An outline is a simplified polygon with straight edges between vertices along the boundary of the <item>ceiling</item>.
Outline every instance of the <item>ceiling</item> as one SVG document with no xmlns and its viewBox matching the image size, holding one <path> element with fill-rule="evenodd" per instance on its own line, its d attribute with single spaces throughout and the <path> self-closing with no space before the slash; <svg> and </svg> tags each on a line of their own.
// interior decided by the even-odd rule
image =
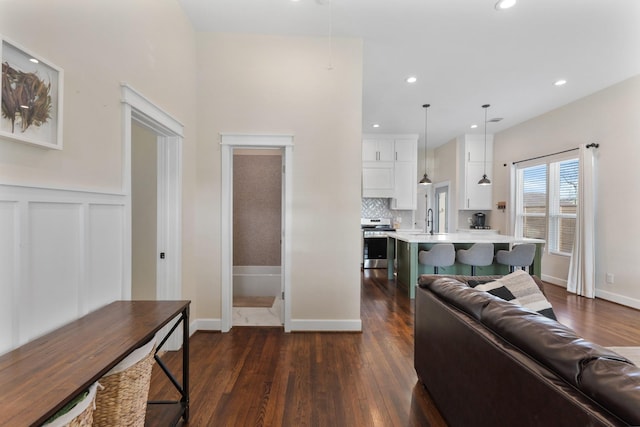
<svg viewBox="0 0 640 427">
<path fill-rule="evenodd" d="M 488 123 L 488 133 L 498 132 L 640 73 L 640 0 L 521 0 L 511 9 L 499 11 L 493 8 L 497 0 L 298 0 L 179 0 L 197 31 L 228 32 L 331 37 L 358 37 L 364 40 L 363 99 L 363 133 L 424 133 L 425 115 L 422 105 L 429 102 L 428 139 L 430 148 L 440 145 L 464 133 L 483 132 L 484 112 L 481 105 L 489 103 L 488 118 L 504 118 L 500 121 Z M 567 85 L 556 87 L 553 83 L 559 79 L 567 79 Z M 411 75 L 417 77 L 417 83 L 409 84 L 404 80 Z M 471 123 L 480 125 L 474 130 L 470 128 Z M 374 123 L 381 125 L 378 129 L 371 128 Z"/>
</svg>

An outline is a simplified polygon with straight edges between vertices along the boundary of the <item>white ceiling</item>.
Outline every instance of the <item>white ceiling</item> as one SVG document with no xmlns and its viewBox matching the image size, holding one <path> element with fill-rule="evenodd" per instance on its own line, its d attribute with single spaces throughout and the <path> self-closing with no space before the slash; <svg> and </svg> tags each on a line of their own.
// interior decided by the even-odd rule
<svg viewBox="0 0 640 427">
<path fill-rule="evenodd" d="M 489 103 L 488 118 L 503 117 L 501 122 L 488 124 L 488 133 L 500 131 L 640 73 L 640 0 L 519 0 L 514 8 L 503 11 L 494 10 L 495 0 L 299 0 L 179 0 L 197 31 L 233 32 L 333 37 L 358 37 L 364 39 L 363 114 L 363 133 L 424 133 L 424 110 L 421 105 L 429 102 L 429 148 L 440 145 L 465 132 L 483 132 L 484 111 L 480 106 Z M 555 87 L 552 83 L 561 77 L 569 82 L 565 86 Z M 411 86 L 404 81 L 411 74 L 419 80 Z M 475 131 L 468 128 L 473 122 L 480 125 Z M 372 129 L 372 123 L 380 123 L 380 129 Z"/>
</svg>

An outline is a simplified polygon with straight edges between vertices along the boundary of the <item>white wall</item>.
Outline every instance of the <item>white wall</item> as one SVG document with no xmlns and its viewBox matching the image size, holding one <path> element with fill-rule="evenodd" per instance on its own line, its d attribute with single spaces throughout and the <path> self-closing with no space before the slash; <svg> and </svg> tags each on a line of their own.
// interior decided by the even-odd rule
<svg viewBox="0 0 640 427">
<path fill-rule="evenodd" d="M 598 200 L 596 250 L 596 278 L 597 296 L 640 308 L 640 288 L 637 284 L 640 276 L 640 246 L 636 240 L 640 233 L 640 223 L 637 219 L 640 215 L 640 169 L 638 165 L 640 158 L 640 75 L 625 81 L 558 109 L 554 110 L 495 135 L 493 182 L 494 200 L 509 200 L 509 171 L 511 162 L 576 147 L 582 143 L 596 142 L 601 144 L 597 151 L 598 173 L 597 184 Z M 568 258 L 560 259 L 546 255 L 543 259 L 543 273 L 552 278 L 566 281 Z M 491 217 L 493 228 L 507 229 L 507 215 L 495 210 Z M 614 273 L 615 284 L 605 284 L 605 273 Z"/>
<path fill-rule="evenodd" d="M 0 208 L 3 230 L 13 230 L 12 238 L 0 242 L 0 254 L 13 253 L 2 266 L 2 302 L 15 302 L 1 319 L 10 318 L 11 331 L 2 330 L 1 351 L 118 298 L 122 298 L 124 234 L 129 189 L 125 187 L 122 125 L 121 82 L 127 83 L 185 125 L 184 164 L 195 165 L 196 48 L 194 31 L 176 0 L 97 0 L 88 2 L 73 0 L 2 0 L 0 4 L 0 34 L 64 69 L 64 95 L 63 150 L 50 150 L 0 139 Z M 183 293 L 185 299 L 193 299 L 194 291 L 195 167 L 185 167 L 183 173 Z M 193 300 L 192 313 L 197 314 L 197 302 Z"/>
<path fill-rule="evenodd" d="M 360 322 L 360 243 L 359 218 L 360 212 L 362 45 L 360 40 L 340 39 L 333 41 L 333 70 L 327 70 L 330 43 L 328 39 L 224 34 L 198 34 L 199 101 L 198 106 L 198 255 L 199 303 L 205 306 L 205 317 L 220 318 L 220 161 L 219 133 L 274 134 L 293 134 L 294 138 L 292 267 L 292 318 L 301 322 L 318 320 Z"/>
<path fill-rule="evenodd" d="M 292 316 L 299 320 L 360 321 L 359 241 L 362 56 L 362 41 L 250 36 L 196 35 L 176 0 L 99 0 L 91 2 L 33 0 L 29 1 L 7 0 L 0 3 L 0 26 L 3 35 L 31 50 L 64 69 L 64 149 L 58 152 L 0 139 L 0 184 L 30 188 L 50 187 L 65 192 L 74 191 L 82 208 L 94 194 L 116 197 L 126 213 L 130 197 L 124 161 L 120 83 L 125 82 L 184 124 L 182 280 L 183 298 L 192 300 L 192 319 L 220 317 L 220 156 L 218 132 L 294 133 L 295 137 L 293 224 Z M 11 255 L 30 227 L 15 228 L 15 202 L 10 196 L 2 207 L 3 226 L 17 232 L 0 250 Z M 19 266 L 8 271 L 6 295 L 19 293 L 33 285 L 22 276 Z M 79 282 L 73 298 L 80 302 L 91 284 Z M 91 276 L 111 266 L 98 261 L 86 274 Z M 79 215 L 67 226 L 70 231 L 82 226 L 85 216 Z M 56 319 L 58 323 L 83 313 L 82 307 Z M 104 304 L 121 296 L 103 295 L 91 304 Z M 66 277 L 62 263 L 60 269 L 49 273 L 58 280 Z M 86 266 L 76 259 L 70 267 L 82 272 Z M 25 260 L 6 257 L 6 263 L 16 266 Z M 107 289 L 117 289 L 126 279 L 118 278 Z M 334 70 L 327 70 L 331 45 Z M 36 303 L 27 296 L 23 304 Z M 48 248 L 56 246 L 47 240 Z"/>
</svg>

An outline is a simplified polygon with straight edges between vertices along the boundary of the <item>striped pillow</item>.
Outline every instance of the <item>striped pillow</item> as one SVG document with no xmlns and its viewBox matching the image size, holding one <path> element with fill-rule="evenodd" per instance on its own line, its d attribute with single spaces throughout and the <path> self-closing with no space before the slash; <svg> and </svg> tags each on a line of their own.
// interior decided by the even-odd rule
<svg viewBox="0 0 640 427">
<path fill-rule="evenodd" d="M 495 281 L 477 285 L 475 289 L 482 290 L 507 301 L 523 306 L 554 320 L 557 320 L 551 305 L 545 297 L 533 279 L 527 272 L 520 270 L 514 272 Z"/>
</svg>

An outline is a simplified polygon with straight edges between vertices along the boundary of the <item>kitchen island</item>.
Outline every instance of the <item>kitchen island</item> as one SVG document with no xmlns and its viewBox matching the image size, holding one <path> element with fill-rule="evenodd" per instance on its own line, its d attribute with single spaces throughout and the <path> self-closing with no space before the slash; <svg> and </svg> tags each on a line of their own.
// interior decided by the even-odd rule
<svg viewBox="0 0 640 427">
<path fill-rule="evenodd" d="M 417 281 L 420 274 L 434 274 L 433 267 L 419 264 L 418 259 L 419 250 L 429 250 L 435 243 L 453 243 L 456 250 L 467 249 L 475 243 L 483 242 L 494 244 L 494 251 L 511 249 L 513 245 L 525 243 L 536 243 L 536 252 L 530 272 L 540 277 L 541 273 L 541 259 L 545 241 L 538 239 L 518 238 L 511 236 L 489 233 L 449 233 L 432 235 L 424 233 L 398 231 L 387 233 L 388 243 L 388 257 L 389 261 L 388 272 L 389 279 L 393 279 L 394 273 L 394 264 L 397 264 L 397 280 L 408 287 L 410 298 L 414 299 Z M 509 266 L 498 264 L 494 261 L 492 265 L 484 267 L 477 267 L 477 275 L 488 275 L 509 274 Z M 469 275 L 471 269 L 470 265 L 461 264 L 457 262 L 451 267 L 439 267 L 439 274 L 446 275 Z"/>
</svg>

